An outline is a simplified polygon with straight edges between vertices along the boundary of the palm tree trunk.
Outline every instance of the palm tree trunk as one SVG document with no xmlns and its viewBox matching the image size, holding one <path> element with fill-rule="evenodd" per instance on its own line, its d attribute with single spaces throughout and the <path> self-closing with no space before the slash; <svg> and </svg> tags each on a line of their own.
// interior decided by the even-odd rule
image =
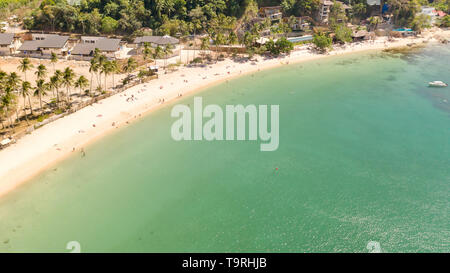
<svg viewBox="0 0 450 273">
<path fill-rule="evenodd" d="M 59 88 L 56 89 L 57 95 L 57 103 L 59 104 L 60 99 L 59 98 Z"/>
<path fill-rule="evenodd" d="M 42 104 L 41 93 L 40 91 L 39 93 L 40 107 L 41 114 L 43 111 Z"/>
<path fill-rule="evenodd" d="M 92 87 L 93 77 L 93 73 L 91 72 L 90 88 L 89 90 L 90 94 L 92 93 Z"/>
<path fill-rule="evenodd" d="M 30 107 L 31 114 L 33 117 L 33 110 L 30 96 L 28 96 L 29 103 Z"/>
<path fill-rule="evenodd" d="M 24 101 L 24 105 L 23 109 L 25 118 L 28 126 L 29 124 L 28 119 L 26 111 L 26 97 L 25 96 L 23 97 Z"/>
</svg>

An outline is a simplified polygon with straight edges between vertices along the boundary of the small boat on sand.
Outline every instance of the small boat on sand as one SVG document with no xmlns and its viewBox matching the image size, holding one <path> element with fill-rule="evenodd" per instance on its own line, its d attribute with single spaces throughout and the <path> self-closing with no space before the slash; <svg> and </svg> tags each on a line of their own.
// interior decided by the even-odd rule
<svg viewBox="0 0 450 273">
<path fill-rule="evenodd" d="M 446 87 L 449 85 L 441 81 L 431 81 L 433 82 L 429 82 L 429 86 L 432 87 Z"/>
</svg>

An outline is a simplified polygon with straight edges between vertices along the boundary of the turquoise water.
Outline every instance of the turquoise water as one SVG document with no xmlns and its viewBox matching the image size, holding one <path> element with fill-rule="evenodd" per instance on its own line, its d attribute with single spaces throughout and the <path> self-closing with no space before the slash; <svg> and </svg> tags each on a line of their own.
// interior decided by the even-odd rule
<svg viewBox="0 0 450 273">
<path fill-rule="evenodd" d="M 369 240 L 379 242 L 383 252 L 450 252 L 450 88 L 428 88 L 427 83 L 432 80 L 450 81 L 450 46 L 430 46 L 409 54 L 365 53 L 291 65 L 261 72 L 212 87 L 196 95 L 203 96 L 203 104 L 280 104 L 280 146 L 276 152 L 260 152 L 258 141 L 174 142 L 170 136 L 172 105 L 157 111 L 85 148 L 86 157 L 77 154 L 48 170 L 0 200 L 0 251 L 67 252 L 66 245 L 69 241 L 79 241 L 82 252 L 366 252 Z M 177 102 L 192 105 L 193 97 L 185 97 Z"/>
</svg>

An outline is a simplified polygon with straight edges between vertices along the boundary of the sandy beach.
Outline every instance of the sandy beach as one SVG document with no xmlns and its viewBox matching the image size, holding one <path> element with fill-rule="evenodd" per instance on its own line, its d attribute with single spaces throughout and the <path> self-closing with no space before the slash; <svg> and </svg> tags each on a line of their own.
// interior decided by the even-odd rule
<svg viewBox="0 0 450 273">
<path fill-rule="evenodd" d="M 433 36 L 437 33 L 425 33 L 419 38 L 403 38 L 389 43 L 385 38 L 380 38 L 375 41 L 349 45 L 344 48 L 337 47 L 327 55 L 312 54 L 306 47 L 301 47 L 292 52 L 290 56 L 279 58 L 267 59 L 255 57 L 258 61 L 239 63 L 229 59 L 207 67 L 180 67 L 178 71 L 167 74 L 161 73 L 159 79 L 135 86 L 123 92 L 110 97 L 65 117 L 57 120 L 25 136 L 10 146 L 0 152 L 0 196 L 5 194 L 45 169 L 73 153 L 80 153 L 87 144 L 100 138 L 106 134 L 126 125 L 133 121 L 179 97 L 232 78 L 270 68 L 283 65 L 349 53 L 405 46 L 412 43 L 421 44 L 427 41 L 434 42 Z M 440 36 L 449 37 L 450 31 L 439 31 Z"/>
</svg>

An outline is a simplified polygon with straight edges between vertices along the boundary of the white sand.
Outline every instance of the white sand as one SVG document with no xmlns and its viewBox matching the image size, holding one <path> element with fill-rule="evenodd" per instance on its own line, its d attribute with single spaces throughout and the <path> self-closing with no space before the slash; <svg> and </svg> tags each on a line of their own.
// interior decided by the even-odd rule
<svg viewBox="0 0 450 273">
<path fill-rule="evenodd" d="M 293 63 L 308 60 L 322 58 L 327 56 L 390 47 L 404 46 L 409 43 L 421 43 L 432 35 L 428 34 L 423 38 L 408 38 L 385 44 L 385 39 L 379 39 L 373 43 L 368 42 L 343 49 L 336 49 L 328 55 L 321 55 L 313 54 L 305 49 L 294 51 L 289 57 L 267 60 L 259 58 L 256 66 L 250 62 L 240 64 L 228 59 L 207 68 L 191 68 L 183 67 L 178 71 L 170 74 L 160 75 L 159 79 L 133 87 L 126 91 L 103 100 L 98 103 L 49 124 L 19 139 L 17 143 L 5 149 L 0 152 L 0 196 L 6 193 L 73 152 L 79 153 L 86 144 L 121 126 L 126 125 L 129 121 L 163 105 L 159 100 L 164 99 L 166 103 L 174 99 L 178 98 L 179 94 L 186 94 L 226 79 L 288 63 Z M 138 100 L 126 101 L 132 95 Z M 448 31 L 439 33 L 448 36 Z M 188 80 L 187 84 L 184 80 Z"/>
</svg>

